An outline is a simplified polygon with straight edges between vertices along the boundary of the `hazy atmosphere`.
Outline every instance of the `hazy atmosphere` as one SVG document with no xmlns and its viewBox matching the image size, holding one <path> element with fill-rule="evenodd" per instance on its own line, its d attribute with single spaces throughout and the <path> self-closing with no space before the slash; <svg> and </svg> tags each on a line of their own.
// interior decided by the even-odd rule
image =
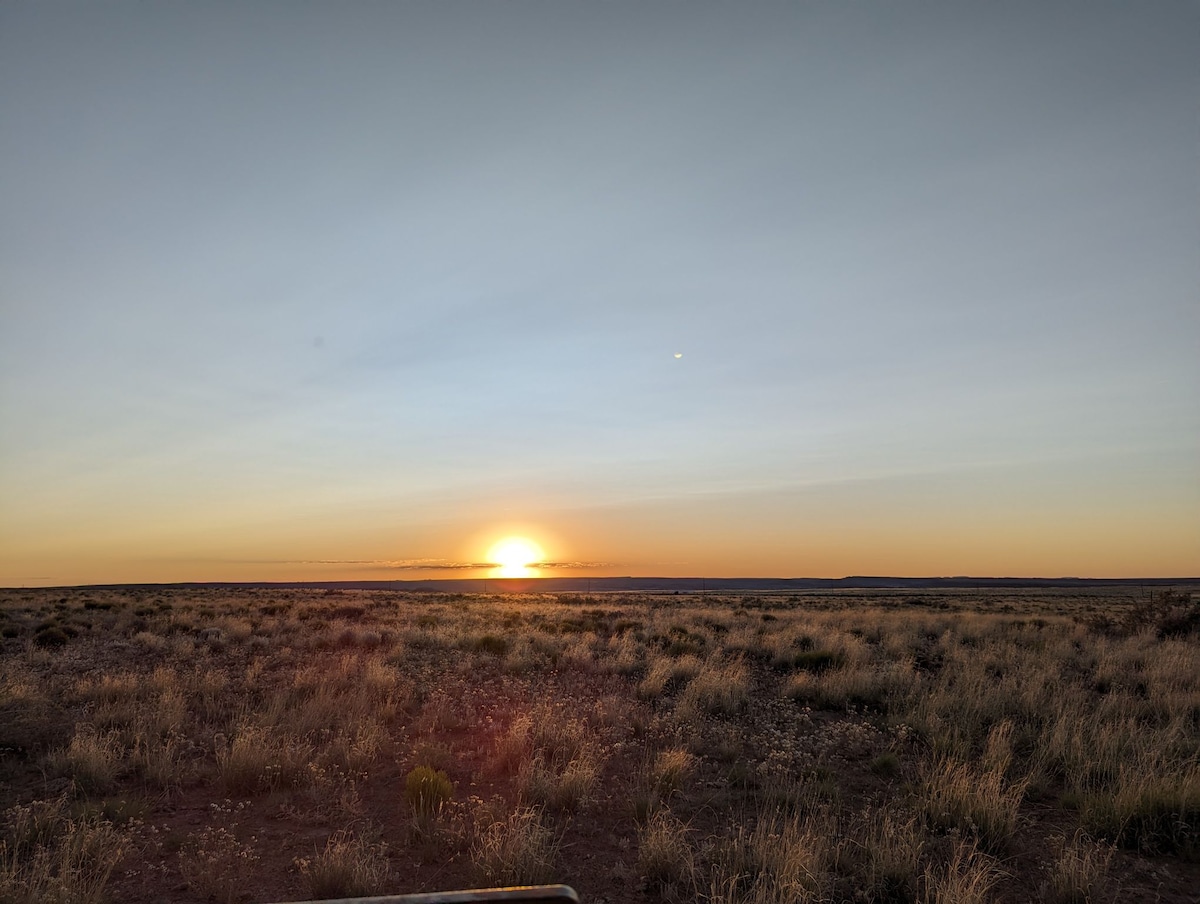
<svg viewBox="0 0 1200 904">
<path fill-rule="evenodd" d="M 1194 3 L 655 3 L 260 3 L 246 4 L 3 4 L 0 22 L 0 586 L 124 582 L 488 576 L 503 537 L 528 538 L 536 572 L 563 575 L 839 576 L 844 574 L 1176 576 L 1200 574 L 1200 8 Z"/>
</svg>

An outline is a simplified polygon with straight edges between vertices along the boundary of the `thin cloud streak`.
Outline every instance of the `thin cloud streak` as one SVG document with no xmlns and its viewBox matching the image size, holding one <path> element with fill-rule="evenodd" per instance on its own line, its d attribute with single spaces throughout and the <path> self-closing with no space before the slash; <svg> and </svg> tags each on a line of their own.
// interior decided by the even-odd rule
<svg viewBox="0 0 1200 904">
<path fill-rule="evenodd" d="M 399 571 L 456 571 L 490 569 L 506 567 L 504 563 L 488 562 L 458 562 L 439 559 L 361 560 L 344 559 L 268 560 L 223 560 L 233 564 L 308 566 L 356 566 L 374 570 Z M 521 567 L 539 570 L 570 569 L 580 570 L 616 567 L 617 563 L 577 561 L 550 561 L 529 563 Z"/>
</svg>

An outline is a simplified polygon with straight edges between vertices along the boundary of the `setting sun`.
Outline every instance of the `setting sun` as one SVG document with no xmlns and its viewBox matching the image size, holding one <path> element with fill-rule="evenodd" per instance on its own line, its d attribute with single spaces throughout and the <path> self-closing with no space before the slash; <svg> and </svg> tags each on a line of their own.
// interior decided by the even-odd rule
<svg viewBox="0 0 1200 904">
<path fill-rule="evenodd" d="M 499 568 L 499 577 L 530 577 L 535 571 L 530 567 L 544 560 L 544 552 L 538 544 L 524 537 L 508 537 L 493 545 L 489 550 L 487 556 L 489 562 Z"/>
</svg>

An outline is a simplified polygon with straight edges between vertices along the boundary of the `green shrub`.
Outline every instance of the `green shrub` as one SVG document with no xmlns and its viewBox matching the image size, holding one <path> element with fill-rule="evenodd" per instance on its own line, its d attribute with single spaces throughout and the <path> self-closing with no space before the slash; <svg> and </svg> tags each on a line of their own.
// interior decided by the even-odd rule
<svg viewBox="0 0 1200 904">
<path fill-rule="evenodd" d="M 427 766 L 418 766 L 407 774 L 405 781 L 405 795 L 415 818 L 424 824 L 439 814 L 445 803 L 452 798 L 455 788 L 446 773 Z"/>
<path fill-rule="evenodd" d="M 887 752 L 873 759 L 870 764 L 870 769 L 872 773 L 882 777 L 892 777 L 898 772 L 900 764 L 898 756 L 892 752 Z"/>
</svg>

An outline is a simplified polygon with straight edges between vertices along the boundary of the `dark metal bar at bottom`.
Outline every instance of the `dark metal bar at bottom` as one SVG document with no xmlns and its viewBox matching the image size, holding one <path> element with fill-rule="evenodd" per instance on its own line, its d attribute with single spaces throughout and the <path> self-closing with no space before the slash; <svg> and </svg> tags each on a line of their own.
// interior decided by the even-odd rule
<svg viewBox="0 0 1200 904">
<path fill-rule="evenodd" d="M 281 902 L 281 904 L 477 904 L 491 902 L 495 904 L 562 904 L 579 904 L 579 897 L 571 886 L 559 885 L 525 886 L 367 897 L 335 899 L 301 902 Z"/>
</svg>

